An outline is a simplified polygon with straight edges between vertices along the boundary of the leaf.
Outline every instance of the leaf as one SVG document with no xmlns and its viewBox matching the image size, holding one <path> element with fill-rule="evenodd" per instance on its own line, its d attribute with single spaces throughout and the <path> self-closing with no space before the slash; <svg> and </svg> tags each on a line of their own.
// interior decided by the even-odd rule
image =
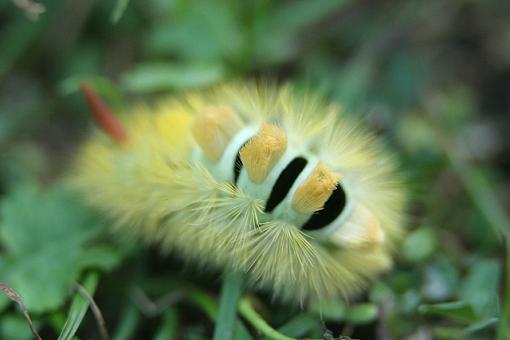
<svg viewBox="0 0 510 340">
<path fill-rule="evenodd" d="M 86 313 L 90 304 L 88 300 L 84 298 L 84 297 L 80 292 L 76 292 L 71 305 L 69 312 L 68 317 L 60 334 L 57 340 L 71 340 L 74 336 Z M 93 295 L 96 289 L 98 281 L 99 276 L 95 273 L 90 273 L 85 279 L 83 285 L 84 289 L 91 295 Z"/>
<path fill-rule="evenodd" d="M 193 63 L 189 64 L 181 63 L 145 63 L 136 67 L 125 75 L 124 80 L 124 84 L 127 89 L 134 92 L 143 93 L 181 89 L 203 86 L 212 84 L 221 80 L 225 77 L 225 71 L 221 64 L 213 63 Z"/>
<path fill-rule="evenodd" d="M 129 3 L 129 0 L 117 0 L 114 9 L 112 13 L 111 20 L 114 24 L 118 23 L 122 17 Z"/>
<path fill-rule="evenodd" d="M 437 240 L 433 230 L 427 227 L 423 227 L 414 231 L 408 236 L 404 242 L 403 249 L 403 254 L 408 261 L 415 263 L 422 262 L 433 254 L 435 249 L 437 245 Z"/>
<path fill-rule="evenodd" d="M 117 108 L 122 106 L 125 101 L 124 97 L 118 86 L 111 80 L 105 77 L 89 75 L 82 75 L 78 76 L 73 76 L 66 79 L 59 84 L 59 92 L 65 95 L 73 94 L 80 91 L 80 87 L 83 82 L 88 84 L 112 105 Z"/>
<path fill-rule="evenodd" d="M 464 328 L 458 327 L 434 327 L 433 330 L 434 338 L 443 339 L 454 339 L 452 340 L 461 339 L 475 339 L 473 332 L 474 333 L 486 330 L 487 328 L 492 327 L 498 323 L 498 318 L 492 318 L 476 322 L 469 326 Z M 482 335 L 480 338 L 484 338 Z"/>
<path fill-rule="evenodd" d="M 113 268 L 121 261 L 122 255 L 120 251 L 109 246 L 103 245 L 98 245 L 88 249 L 81 255 L 79 263 L 80 267 L 85 268 L 94 268 L 103 270 L 107 271 Z"/>
<path fill-rule="evenodd" d="M 472 333 L 479 332 L 495 325 L 496 325 L 500 319 L 492 317 L 494 318 L 489 318 L 472 324 L 464 330 L 467 331 L 465 332 Z"/>
<path fill-rule="evenodd" d="M 324 320 L 335 321 L 339 322 L 345 320 L 346 315 L 347 313 L 347 309 L 345 305 L 342 301 L 336 300 L 332 300 L 328 301 L 324 301 L 312 307 L 312 312 L 316 315 L 324 319 Z"/>
<path fill-rule="evenodd" d="M 421 290 L 424 297 L 431 302 L 442 302 L 450 300 L 455 297 L 458 290 L 459 275 L 458 271 L 452 262 L 448 257 L 442 255 L 434 256 L 434 261 L 431 263 L 426 265 L 425 267 Z"/>
<path fill-rule="evenodd" d="M 459 295 L 462 300 L 470 304 L 477 315 L 481 317 L 488 317 L 495 316 L 498 311 L 498 289 L 501 273 L 501 269 L 498 260 L 483 260 L 475 263 L 471 268 L 466 279 L 462 282 Z"/>
<path fill-rule="evenodd" d="M 278 328 L 278 333 L 285 334 L 291 337 L 302 337 L 310 333 L 310 331 L 320 325 L 319 319 L 314 316 L 307 314 L 300 314 L 285 323 L 285 324 Z"/>
<path fill-rule="evenodd" d="M 225 2 L 215 1 L 211 2 L 199 1 L 189 1 L 186 6 L 182 6 L 177 10 L 172 12 L 172 20 L 163 21 L 157 24 L 149 32 L 144 40 L 145 48 L 148 54 L 160 57 L 166 56 L 179 58 L 183 60 L 206 61 L 233 61 L 241 58 L 245 43 L 244 39 L 246 34 L 240 15 L 236 10 L 239 6 L 232 6 Z"/>
<path fill-rule="evenodd" d="M 472 307 L 467 303 L 463 301 L 456 301 L 458 302 L 442 303 L 443 304 L 423 305 L 419 306 L 418 311 L 422 314 L 428 316 L 443 316 L 448 318 L 466 323 L 471 323 L 477 321 L 477 317 Z"/>
<path fill-rule="evenodd" d="M 2 316 L 0 323 L 0 339 L 5 339 L 28 340 L 33 340 L 34 336 L 30 329 L 27 325 L 27 321 L 23 317 L 13 314 L 8 314 Z"/>
<path fill-rule="evenodd" d="M 120 255 L 115 259 L 110 251 L 107 259 L 102 258 L 106 253 L 103 247 L 97 248 L 88 244 L 101 233 L 103 226 L 90 211 L 84 208 L 71 193 L 60 186 L 56 186 L 43 194 L 33 186 L 24 186 L 9 195 L 1 204 L 0 241 L 4 250 L 0 263 L 0 277 L 21 295 L 28 309 L 32 312 L 38 313 L 54 309 L 61 305 L 82 270 L 89 267 L 110 268 L 118 262 Z M 5 301 L 0 300 L 0 306 L 5 305 Z"/>
<path fill-rule="evenodd" d="M 375 320 L 378 314 L 378 309 L 376 305 L 371 303 L 364 303 L 362 304 L 358 304 L 353 306 L 349 308 L 348 316 L 348 320 L 349 320 L 354 324 L 366 324 L 371 322 Z"/>
</svg>

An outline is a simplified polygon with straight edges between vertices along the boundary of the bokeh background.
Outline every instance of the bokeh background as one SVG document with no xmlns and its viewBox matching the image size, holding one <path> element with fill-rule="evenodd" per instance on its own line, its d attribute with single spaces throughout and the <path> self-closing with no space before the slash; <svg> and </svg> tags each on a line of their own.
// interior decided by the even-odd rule
<svg viewBox="0 0 510 340">
<path fill-rule="evenodd" d="M 334 338 L 341 335 L 364 339 L 509 339 L 510 294 L 505 243 L 509 243 L 510 161 L 510 2 L 499 0 L 389 0 L 385 1 L 307 0 L 190 1 L 180 0 L 110 1 L 0 0 L 0 281 L 20 294 L 37 329 L 45 339 L 70 339 L 78 326 L 78 339 L 102 339 L 106 327 L 112 339 L 210 339 L 218 303 L 219 273 L 198 273 L 192 268 L 184 268 L 181 262 L 108 232 L 108 223 L 82 205 L 61 183 L 71 158 L 93 124 L 78 87 L 81 81 L 89 81 L 115 110 L 122 111 L 138 100 L 149 101 L 160 96 L 175 94 L 187 89 L 208 86 L 230 79 L 268 79 L 318 91 L 382 135 L 400 156 L 411 194 L 409 233 L 402 244 L 394 270 L 380 278 L 367 293 L 348 305 L 335 300 L 321 313 L 314 307 L 302 309 L 273 303 L 264 293 L 255 294 L 258 312 L 272 326 L 290 337 Z M 32 339 L 32 335 L 18 306 L 2 294 L 0 298 L 0 339 Z M 107 325 L 102 328 L 88 310 L 76 281 L 93 295 Z M 245 326 L 257 339 L 257 328 Z"/>
</svg>

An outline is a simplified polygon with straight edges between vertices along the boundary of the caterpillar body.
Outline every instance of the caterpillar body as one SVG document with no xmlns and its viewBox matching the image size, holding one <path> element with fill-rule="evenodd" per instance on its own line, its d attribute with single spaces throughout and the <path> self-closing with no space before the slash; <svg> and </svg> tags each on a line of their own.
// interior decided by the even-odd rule
<svg viewBox="0 0 510 340">
<path fill-rule="evenodd" d="M 391 253 L 403 230 L 405 194 L 393 159 L 384 149 L 379 140 L 350 119 L 334 105 L 330 105 L 312 94 L 298 95 L 288 87 L 237 83 L 189 93 L 153 106 L 135 106 L 117 122 L 112 116 L 103 115 L 98 119 L 110 136 L 98 131 L 85 142 L 73 163 L 72 182 L 91 204 L 103 210 L 119 226 L 148 242 L 160 244 L 162 250 L 175 252 L 185 259 L 224 270 L 243 271 L 252 286 L 268 290 L 282 300 L 304 303 L 338 297 L 347 298 L 363 290 L 374 277 L 391 266 Z M 103 110 L 93 98 L 89 90 L 89 102 L 95 111 Z"/>
</svg>

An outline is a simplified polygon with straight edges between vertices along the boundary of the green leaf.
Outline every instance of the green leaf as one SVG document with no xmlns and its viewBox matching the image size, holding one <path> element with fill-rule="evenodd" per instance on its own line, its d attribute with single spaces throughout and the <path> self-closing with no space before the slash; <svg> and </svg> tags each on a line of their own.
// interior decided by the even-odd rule
<svg viewBox="0 0 510 340">
<path fill-rule="evenodd" d="M 181 89 L 203 86 L 212 84 L 221 80 L 225 77 L 225 70 L 221 64 L 213 63 L 190 63 L 192 64 L 178 63 L 145 63 L 136 67 L 125 75 L 124 80 L 124 84 L 127 89 L 134 92 L 143 93 Z"/>
<path fill-rule="evenodd" d="M 499 319 L 497 318 L 492 317 L 472 324 L 464 330 L 467 331 L 465 332 L 472 333 L 479 332 L 495 325 L 498 323 Z"/>
<path fill-rule="evenodd" d="M 421 262 L 425 260 L 433 254 L 436 248 L 437 244 L 437 240 L 436 236 L 434 232 L 431 228 L 426 227 L 422 227 L 412 232 L 405 240 L 403 246 L 403 254 L 406 259 L 411 262 L 416 263 Z"/>
<path fill-rule="evenodd" d="M 428 316 L 443 316 L 448 318 L 466 323 L 471 323 L 477 321 L 477 317 L 472 307 L 467 303 L 463 301 L 456 301 L 458 302 L 442 303 L 443 304 L 423 305 L 419 306 L 418 311 L 422 314 Z"/>
<path fill-rule="evenodd" d="M 463 328 L 457 327 L 435 327 L 433 331 L 436 338 L 441 339 L 450 339 L 454 340 L 461 339 L 475 339 L 473 333 L 481 332 L 495 326 L 498 322 L 498 318 L 490 318 L 480 321 L 481 322 L 476 322 L 467 327 Z M 481 336 L 480 338 L 485 338 Z"/>
<path fill-rule="evenodd" d="M 320 319 L 312 315 L 306 314 L 300 314 L 285 323 L 285 324 L 278 328 L 278 332 L 282 334 L 286 334 L 287 336 L 294 337 L 301 337 L 305 336 L 309 334 L 311 330 L 319 326 L 320 326 Z"/>
<path fill-rule="evenodd" d="M 438 254 L 432 263 L 426 265 L 422 282 L 421 292 L 425 298 L 431 302 L 443 302 L 454 299 L 458 290 L 459 278 L 459 274 L 457 269 L 449 258 L 441 254 Z"/>
<path fill-rule="evenodd" d="M 125 11 L 129 3 L 129 0 L 117 0 L 115 7 L 112 13 L 111 21 L 114 23 L 118 23 Z"/>
<path fill-rule="evenodd" d="M 0 323 L 0 338 L 3 339 L 31 340 L 33 340 L 34 336 L 27 325 L 27 321 L 21 315 L 9 314 L 2 317 Z"/>
<path fill-rule="evenodd" d="M 80 292 L 77 292 L 74 297 L 69 312 L 68 317 L 60 334 L 57 340 L 72 340 L 87 311 L 90 303 Z M 85 279 L 83 285 L 84 289 L 92 296 L 96 289 L 98 281 L 99 276 L 95 273 L 90 273 Z"/>
<path fill-rule="evenodd" d="M 346 315 L 347 313 L 347 309 L 345 305 L 342 301 L 338 300 L 332 300 L 328 301 L 324 301 L 319 304 L 312 306 L 312 312 L 316 315 L 321 317 L 325 320 L 333 321 L 337 321 L 337 322 L 345 320 Z"/>
<path fill-rule="evenodd" d="M 362 304 L 358 304 L 353 306 L 349 308 L 348 316 L 348 320 L 355 324 L 366 324 L 371 322 L 375 320 L 378 314 L 378 309 L 376 305 L 371 303 L 366 303 Z"/>
<path fill-rule="evenodd" d="M 471 268 L 466 279 L 462 282 L 459 295 L 461 299 L 470 304 L 477 315 L 481 317 L 490 317 L 496 315 L 498 311 L 498 284 L 500 281 L 501 270 L 499 262 L 496 260 L 484 260 L 475 263 Z"/>
<path fill-rule="evenodd" d="M 165 56 L 178 57 L 183 60 L 206 61 L 220 61 L 224 60 L 233 61 L 240 57 L 245 43 L 245 29 L 239 14 L 236 10 L 239 6 L 231 6 L 228 2 L 216 1 L 191 1 L 173 13 L 172 20 L 163 21 L 155 25 L 149 32 L 144 40 L 145 48 L 149 54 L 159 57 Z"/>
<path fill-rule="evenodd" d="M 372 286 L 369 292 L 369 301 L 379 304 L 384 302 L 395 298 L 395 292 L 393 292 L 390 286 L 386 283 L 384 283 L 380 281 L 376 281 Z"/>
<path fill-rule="evenodd" d="M 79 266 L 83 268 L 95 268 L 103 270 L 108 271 L 114 268 L 121 260 L 123 254 L 117 249 L 112 248 L 111 246 L 102 245 L 98 245 L 91 248 L 87 249 L 87 251 L 82 253 L 80 257 Z"/>
<path fill-rule="evenodd" d="M 22 297 L 28 309 L 32 312 L 38 313 L 54 309 L 61 305 L 82 270 L 89 267 L 110 268 L 121 258 L 102 247 L 96 248 L 89 243 L 104 230 L 104 225 L 69 192 L 59 185 L 44 193 L 31 186 L 23 186 L 9 195 L 2 203 L 0 207 L 1 220 L 0 225 L 0 242 L 4 250 L 0 262 L 0 276 L 4 282 L 17 291 Z M 0 306 L 5 305 L 5 300 L 0 300 Z"/>
<path fill-rule="evenodd" d="M 94 75 L 76 75 L 66 79 L 59 84 L 59 92 L 65 95 L 73 94 L 79 91 L 81 83 L 87 83 L 110 103 L 116 107 L 120 107 L 126 101 L 122 93 L 116 84 L 108 78 Z"/>
</svg>

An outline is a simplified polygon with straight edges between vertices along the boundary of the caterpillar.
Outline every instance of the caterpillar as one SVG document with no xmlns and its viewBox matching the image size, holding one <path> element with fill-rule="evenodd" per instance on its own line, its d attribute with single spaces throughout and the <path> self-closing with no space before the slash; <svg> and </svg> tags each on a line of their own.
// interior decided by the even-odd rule
<svg viewBox="0 0 510 340">
<path fill-rule="evenodd" d="M 170 251 L 189 261 L 226 271 L 231 270 L 244 272 L 251 287 L 266 290 L 282 301 L 308 303 L 334 298 L 348 299 L 364 290 L 375 277 L 390 268 L 396 243 L 403 233 L 405 191 L 394 157 L 386 151 L 381 140 L 334 105 L 312 93 L 299 93 L 290 87 L 271 84 L 232 83 L 189 92 L 151 105 L 137 104 L 120 117 L 114 116 L 90 87 L 84 87 L 85 95 L 103 131 L 97 129 L 76 154 L 72 169 L 72 183 L 88 202 L 108 215 L 117 227 L 130 232 L 143 241 L 158 244 L 165 251 Z"/>
</svg>

